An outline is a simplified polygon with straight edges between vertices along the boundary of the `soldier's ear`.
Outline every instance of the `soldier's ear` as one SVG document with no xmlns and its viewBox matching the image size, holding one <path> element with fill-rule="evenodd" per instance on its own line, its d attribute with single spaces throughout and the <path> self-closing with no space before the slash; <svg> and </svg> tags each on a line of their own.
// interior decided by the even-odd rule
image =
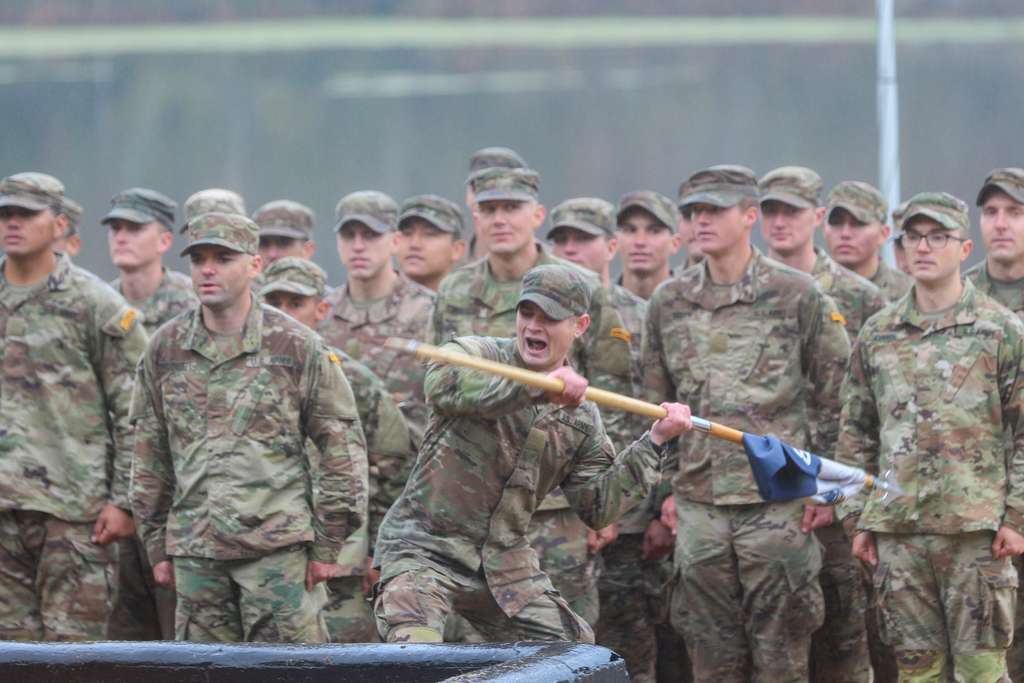
<svg viewBox="0 0 1024 683">
<path fill-rule="evenodd" d="M 547 214 L 547 210 L 545 206 L 539 202 L 535 202 L 534 209 L 534 228 L 535 230 L 543 224 Z"/>
<path fill-rule="evenodd" d="M 302 244 L 302 253 L 303 257 L 307 260 L 311 260 L 316 250 L 316 242 L 312 240 L 308 240 Z"/>
<path fill-rule="evenodd" d="M 576 322 L 574 332 L 574 337 L 579 338 L 583 336 L 589 327 L 592 319 L 588 313 L 584 313 L 576 318 Z"/>
</svg>

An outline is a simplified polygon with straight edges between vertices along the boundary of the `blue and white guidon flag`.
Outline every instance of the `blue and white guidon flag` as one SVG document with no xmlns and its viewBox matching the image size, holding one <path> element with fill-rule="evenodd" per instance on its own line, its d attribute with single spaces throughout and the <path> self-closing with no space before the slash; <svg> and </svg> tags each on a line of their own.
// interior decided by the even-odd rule
<svg viewBox="0 0 1024 683">
<path fill-rule="evenodd" d="M 785 501 L 808 497 L 821 504 L 834 504 L 857 493 L 867 484 L 870 488 L 874 481 L 864 470 L 839 463 L 793 447 L 772 436 L 761 436 L 744 433 L 743 442 L 760 496 L 766 501 Z"/>
</svg>

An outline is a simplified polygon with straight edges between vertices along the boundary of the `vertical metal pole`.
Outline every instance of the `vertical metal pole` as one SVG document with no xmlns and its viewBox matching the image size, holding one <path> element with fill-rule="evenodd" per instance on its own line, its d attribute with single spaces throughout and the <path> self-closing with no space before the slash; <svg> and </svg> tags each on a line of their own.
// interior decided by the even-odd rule
<svg viewBox="0 0 1024 683">
<path fill-rule="evenodd" d="M 901 197 L 900 177 L 898 90 L 896 63 L 894 25 L 894 0 L 876 0 L 878 28 L 877 49 L 877 112 L 879 132 L 879 188 L 889 204 L 890 212 L 897 207 Z M 886 244 L 883 250 L 883 258 L 891 265 L 895 263 L 891 244 Z"/>
</svg>

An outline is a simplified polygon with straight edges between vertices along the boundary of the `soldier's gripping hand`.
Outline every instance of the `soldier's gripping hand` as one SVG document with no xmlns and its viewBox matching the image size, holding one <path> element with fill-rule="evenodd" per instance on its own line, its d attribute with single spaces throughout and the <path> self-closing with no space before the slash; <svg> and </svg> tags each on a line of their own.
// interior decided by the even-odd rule
<svg viewBox="0 0 1024 683">
<path fill-rule="evenodd" d="M 339 575 L 342 568 L 338 564 L 320 562 L 310 559 L 307 564 L 306 583 L 306 588 L 307 592 L 312 591 L 316 584 Z"/>
<path fill-rule="evenodd" d="M 878 562 L 877 548 L 873 532 L 869 531 L 859 531 L 854 536 L 852 542 L 852 554 L 863 562 L 873 567 L 877 566 Z"/>
<path fill-rule="evenodd" d="M 93 543 L 104 546 L 116 540 L 129 537 L 135 533 L 134 521 L 131 515 L 115 505 L 108 503 L 101 511 L 95 523 L 91 539 Z"/>
<path fill-rule="evenodd" d="M 660 511 L 660 522 L 667 527 L 670 532 L 673 536 L 677 534 L 677 529 L 678 523 L 674 495 L 670 495 L 663 500 Z"/>
<path fill-rule="evenodd" d="M 675 536 L 672 530 L 659 520 L 655 519 L 650 521 L 645 531 L 642 546 L 642 559 L 647 560 L 657 559 L 669 555 L 675 548 Z"/>
<path fill-rule="evenodd" d="M 998 531 L 992 545 L 992 553 L 994 559 L 1001 559 L 1007 557 L 1018 556 L 1024 554 L 1024 536 L 1006 526 L 1001 526 Z"/>
<path fill-rule="evenodd" d="M 619 535 L 619 525 L 614 523 L 600 530 L 587 529 L 587 544 L 589 553 L 593 555 L 599 552 L 605 547 L 615 541 Z"/>
<path fill-rule="evenodd" d="M 804 513 L 801 525 L 801 529 L 802 533 L 807 534 L 816 529 L 831 525 L 834 519 L 833 506 L 824 505 L 806 504 L 804 507 Z"/>
<path fill-rule="evenodd" d="M 158 585 L 173 588 L 175 584 L 174 572 L 172 560 L 164 560 L 154 565 L 152 569 L 155 583 Z"/>
<path fill-rule="evenodd" d="M 677 403 L 661 403 L 661 407 L 668 412 L 667 416 L 656 421 L 650 429 L 651 440 L 655 445 L 660 446 L 692 429 L 691 411 L 688 405 Z"/>
<path fill-rule="evenodd" d="M 549 402 L 559 405 L 575 407 L 582 403 L 588 384 L 587 379 L 581 376 L 568 366 L 563 366 L 548 374 L 550 378 L 562 380 L 564 385 L 562 393 L 547 393 L 546 397 Z"/>
</svg>

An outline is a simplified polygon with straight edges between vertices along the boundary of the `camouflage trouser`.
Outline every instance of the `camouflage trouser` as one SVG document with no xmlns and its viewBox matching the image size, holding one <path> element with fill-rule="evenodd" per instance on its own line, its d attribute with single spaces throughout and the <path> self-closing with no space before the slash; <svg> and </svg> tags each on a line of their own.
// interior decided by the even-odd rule
<svg viewBox="0 0 1024 683">
<path fill-rule="evenodd" d="M 581 617 L 573 612 L 565 600 L 556 592 L 544 593 L 533 599 L 513 617 L 507 616 L 496 603 L 482 575 L 468 575 L 454 572 L 447 574 L 425 566 L 415 571 L 403 572 L 389 579 L 380 586 L 375 602 L 374 611 L 378 630 L 385 642 L 442 642 L 445 631 L 445 623 L 451 613 L 457 612 L 488 641 L 545 640 L 564 640 L 588 643 L 594 643 L 593 630 Z"/>
<path fill-rule="evenodd" d="M 329 642 L 348 643 L 361 643 L 378 642 L 379 638 L 369 603 L 363 591 L 363 575 L 336 577 L 327 581 L 328 602 L 322 613 L 326 623 Z"/>
<path fill-rule="evenodd" d="M 116 545 L 98 546 L 90 541 L 93 523 L 70 523 L 43 512 L 0 510 L 0 640 L 100 640 L 104 638 L 105 625 L 110 606 L 116 558 Z"/>
<path fill-rule="evenodd" d="M 823 623 L 823 599 L 818 577 L 822 561 L 821 547 L 814 535 L 800 533 L 803 505 L 798 502 L 728 506 L 709 505 L 676 499 L 678 531 L 675 556 L 677 582 L 673 597 L 673 624 L 684 634 L 693 661 L 695 681 L 722 683 L 806 683 L 811 635 Z"/>
<path fill-rule="evenodd" d="M 136 536 L 118 541 L 118 558 L 113 605 L 107 621 L 106 638 L 110 640 L 174 640 L 174 632 L 176 594 L 173 588 L 157 585 L 144 547 Z"/>
<path fill-rule="evenodd" d="M 825 622 L 812 636 L 811 655 L 812 680 L 818 683 L 873 683 L 873 674 L 868 647 L 865 619 L 866 599 L 859 561 L 853 557 L 850 543 L 839 521 L 829 526 L 818 529 L 816 535 L 824 550 L 824 560 L 819 579 L 824 596 Z"/>
<path fill-rule="evenodd" d="M 1024 681 L 1024 591 L 1018 590 L 1016 609 L 1014 624 L 1014 637 L 1007 654 L 1007 660 L 1010 677 L 1014 681 Z M 1024 560 L 1020 556 L 1012 558 L 1019 577 L 1024 571 Z"/>
<path fill-rule="evenodd" d="M 538 510 L 532 518 L 527 534 L 529 542 L 538 555 L 541 569 L 547 574 L 555 588 L 560 592 L 573 610 L 593 626 L 598 620 L 600 608 L 597 583 L 597 556 L 591 554 L 587 546 L 587 527 L 571 509 Z"/>
<path fill-rule="evenodd" d="M 990 548 L 995 532 L 979 531 L 955 535 L 875 533 L 879 562 L 873 578 L 880 618 L 879 629 L 882 639 L 896 650 L 900 682 L 943 681 L 951 672 L 957 681 L 993 683 L 1009 680 L 1006 668 L 1006 651 L 1012 639 L 1018 580 L 1017 573 L 1009 559 L 993 560 Z"/>
<path fill-rule="evenodd" d="M 622 535 L 602 551 L 603 567 L 598 584 L 600 595 L 600 618 L 595 628 L 597 643 L 611 649 L 625 659 L 631 680 L 635 683 L 654 683 L 657 648 L 651 599 L 657 590 L 657 562 L 646 562 L 641 559 L 643 534 Z"/>
<path fill-rule="evenodd" d="M 321 643 L 327 640 L 322 610 L 327 600 L 325 587 L 319 583 L 311 593 L 305 589 L 307 554 L 305 546 L 295 545 L 259 558 L 240 560 L 218 560 L 190 557 L 174 557 L 173 562 L 178 599 L 176 615 L 176 639 L 200 642 L 254 642 Z"/>
</svg>

